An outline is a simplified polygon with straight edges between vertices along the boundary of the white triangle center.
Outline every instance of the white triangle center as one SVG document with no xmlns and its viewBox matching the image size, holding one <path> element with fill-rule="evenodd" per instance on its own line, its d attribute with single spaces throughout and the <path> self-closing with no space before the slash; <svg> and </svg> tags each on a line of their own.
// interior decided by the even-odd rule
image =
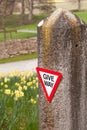
<svg viewBox="0 0 87 130">
<path fill-rule="evenodd" d="M 57 80 L 59 76 L 58 75 L 54 75 L 46 72 L 39 71 L 41 77 L 45 88 L 48 95 L 49 96 L 50 96 L 53 89 Z"/>
</svg>

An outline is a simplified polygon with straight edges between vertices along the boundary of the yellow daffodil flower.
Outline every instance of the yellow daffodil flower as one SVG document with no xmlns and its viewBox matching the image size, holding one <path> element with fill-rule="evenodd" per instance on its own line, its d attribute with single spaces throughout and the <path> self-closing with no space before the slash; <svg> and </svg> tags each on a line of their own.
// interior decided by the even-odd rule
<svg viewBox="0 0 87 130">
<path fill-rule="evenodd" d="M 4 93 L 8 95 L 12 94 L 11 93 L 11 90 L 9 89 L 5 89 L 5 92 Z"/>
</svg>

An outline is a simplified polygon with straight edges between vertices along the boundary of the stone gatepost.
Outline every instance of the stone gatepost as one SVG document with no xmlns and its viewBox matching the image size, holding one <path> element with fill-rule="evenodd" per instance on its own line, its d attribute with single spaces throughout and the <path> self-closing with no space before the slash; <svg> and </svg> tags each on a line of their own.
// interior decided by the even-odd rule
<svg viewBox="0 0 87 130">
<path fill-rule="evenodd" d="M 48 102 L 43 91 L 41 84 L 39 86 L 39 96 L 40 94 L 39 101 L 39 124 L 40 130 L 87 130 L 87 37 L 86 28 L 84 22 L 76 16 L 70 12 L 66 10 L 60 9 L 58 9 L 50 16 L 44 20 L 41 21 L 38 25 L 38 65 L 39 67 L 48 69 L 60 72 L 62 73 L 63 77 L 55 94 L 50 104 L 49 102 Z"/>
</svg>

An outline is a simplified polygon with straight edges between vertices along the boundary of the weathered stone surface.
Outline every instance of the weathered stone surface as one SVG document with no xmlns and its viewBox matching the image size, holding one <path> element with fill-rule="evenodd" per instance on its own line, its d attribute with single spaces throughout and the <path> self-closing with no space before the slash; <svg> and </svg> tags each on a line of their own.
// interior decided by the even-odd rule
<svg viewBox="0 0 87 130">
<path fill-rule="evenodd" d="M 11 57 L 13 57 L 17 55 L 28 54 L 34 53 L 37 52 L 37 39 L 35 38 L 28 38 L 30 39 L 26 39 L 20 40 L 20 39 L 12 41 L 8 41 L 4 43 L 0 43 L 0 59 Z"/>
<path fill-rule="evenodd" d="M 59 86 L 51 103 L 48 103 L 45 96 L 41 86 L 41 84 L 39 88 L 39 96 L 40 94 L 39 103 L 39 112 L 40 130 L 87 130 L 87 34 L 85 24 L 83 21 L 76 16 L 70 12 L 69 12 L 65 10 L 59 9 L 56 11 L 50 16 L 46 19 L 41 21 L 38 25 L 38 54 L 39 58 L 38 59 L 38 63 L 39 67 L 61 72 L 63 76 L 63 78 Z"/>
</svg>

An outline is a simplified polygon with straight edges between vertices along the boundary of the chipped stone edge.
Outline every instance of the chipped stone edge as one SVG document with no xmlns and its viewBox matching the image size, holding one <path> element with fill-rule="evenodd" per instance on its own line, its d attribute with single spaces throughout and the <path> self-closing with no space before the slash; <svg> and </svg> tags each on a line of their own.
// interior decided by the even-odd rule
<svg viewBox="0 0 87 130">
<path fill-rule="evenodd" d="M 38 25 L 38 27 L 41 27 L 43 25 L 44 21 L 45 20 L 41 20 Z"/>
</svg>

